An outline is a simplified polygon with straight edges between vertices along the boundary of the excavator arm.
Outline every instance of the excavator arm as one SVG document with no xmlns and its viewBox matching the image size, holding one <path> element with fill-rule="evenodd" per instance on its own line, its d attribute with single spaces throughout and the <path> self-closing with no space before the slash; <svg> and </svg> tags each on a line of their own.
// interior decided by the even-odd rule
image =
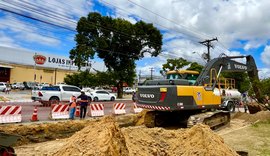
<svg viewBox="0 0 270 156">
<path fill-rule="evenodd" d="M 256 97 L 261 104 L 263 101 L 263 99 L 261 95 L 260 86 L 257 67 L 254 58 L 250 55 L 246 56 L 235 56 L 229 57 L 231 56 L 225 56 L 213 59 L 209 62 L 206 65 L 197 79 L 194 85 L 200 86 L 203 85 L 213 83 L 213 84 L 210 89 L 214 90 L 215 87 L 217 83 L 217 79 L 219 78 L 221 72 L 247 72 L 254 91 Z M 246 58 L 246 63 L 242 63 L 235 60 L 233 59 L 240 59 L 242 58 Z M 213 71 L 217 71 L 215 77 L 213 77 Z"/>
</svg>

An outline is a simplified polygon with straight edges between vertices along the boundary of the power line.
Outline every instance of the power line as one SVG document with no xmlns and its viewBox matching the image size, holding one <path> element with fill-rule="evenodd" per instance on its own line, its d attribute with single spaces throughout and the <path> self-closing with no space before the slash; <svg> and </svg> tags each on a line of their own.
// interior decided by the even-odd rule
<svg viewBox="0 0 270 156">
<path fill-rule="evenodd" d="M 31 15 L 27 15 L 14 11 L 13 11 L 9 9 L 8 8 L 9 6 L 6 5 L 2 3 L 2 5 L 0 2 L 0 10 L 1 10 L 11 13 L 27 18 L 41 22 L 47 24 L 62 28 L 70 31 L 77 32 L 73 29 L 62 26 L 58 24 L 53 24 L 55 23 L 49 22 L 35 17 L 29 16 Z M 15 9 L 14 6 L 13 9 Z M 7 7 L 7 8 L 3 8 L 6 7 Z"/>
<path fill-rule="evenodd" d="M 129 38 L 135 38 L 133 37 L 128 34 L 122 33 L 124 32 L 118 32 L 120 31 L 107 27 L 103 27 L 105 26 L 98 25 L 94 23 L 91 23 L 94 25 L 101 28 L 111 31 L 117 34 L 123 35 Z M 57 19 L 55 17 L 50 17 L 48 18 L 52 18 Z M 158 25 L 162 26 L 162 25 L 155 23 Z M 171 30 L 169 28 L 165 27 L 165 28 Z M 32 11 L 28 9 L 29 12 L 30 12 Z M 27 11 L 27 8 L 23 7 L 26 9 Z M 60 19 L 64 19 L 62 18 L 60 17 Z M 34 11 L 37 13 L 39 12 Z M 49 11 L 49 9 L 46 10 Z M 154 42 L 149 42 L 152 43 Z M 124 10 L 123 8 L 122 10 Z M 69 20 L 68 18 L 67 20 Z"/>
<path fill-rule="evenodd" d="M 179 27 L 183 27 L 188 31 L 189 31 L 194 34 L 205 36 L 208 38 L 211 36 L 206 36 L 205 34 L 201 34 L 195 31 L 190 29 L 187 27 L 176 22 L 161 15 L 156 13 L 149 9 L 130 0 L 128 0 L 129 2 L 137 6 L 142 8 L 155 15 L 162 18 L 163 19 L 164 19 L 170 22 L 175 24 L 176 25 L 181 26 Z M 201 39 L 203 39 L 202 37 Z"/>
<path fill-rule="evenodd" d="M 150 22 L 155 24 L 161 27 L 171 31 L 177 32 L 182 34 L 184 33 L 178 30 L 175 30 L 160 24 L 153 21 L 154 20 L 147 19 L 138 15 L 135 15 L 138 17 L 146 21 L 150 21 Z M 107 2 L 103 0 L 99 0 L 102 1 L 104 3 L 105 3 L 119 9 L 124 11 L 125 12 L 132 14 L 133 14 L 133 13 L 117 6 L 111 3 Z M 200 40 L 203 39 L 196 36 L 190 36 L 193 37 L 194 37 Z M 198 43 L 198 41 L 193 40 L 190 38 L 188 39 L 196 43 Z M 120 14 L 121 16 L 121 13 L 117 13 Z"/>
</svg>

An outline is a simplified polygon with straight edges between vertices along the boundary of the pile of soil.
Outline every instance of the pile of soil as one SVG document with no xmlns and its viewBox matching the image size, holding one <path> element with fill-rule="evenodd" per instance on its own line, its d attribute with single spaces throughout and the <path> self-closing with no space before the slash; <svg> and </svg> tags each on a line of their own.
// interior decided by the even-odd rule
<svg viewBox="0 0 270 156">
<path fill-rule="evenodd" d="M 263 121 L 270 120 L 270 111 L 261 111 L 259 112 L 255 113 L 257 114 L 250 114 L 246 113 L 238 112 L 234 115 L 233 119 L 239 119 L 243 120 L 247 122 L 253 123 L 259 121 Z"/>
<path fill-rule="evenodd" d="M 199 124 L 189 129 L 167 130 L 160 128 L 151 128 L 151 129 L 143 127 L 130 128 L 126 128 L 122 129 L 123 133 L 125 137 L 127 147 L 130 155 L 181 155 L 185 156 L 194 155 L 237 155 L 237 153 L 224 143 L 223 139 L 212 131 L 208 126 Z"/>
<path fill-rule="evenodd" d="M 79 131 L 85 127 L 86 126 L 87 126 L 90 121 L 86 120 L 81 120 L 83 121 L 66 121 L 54 123 L 43 123 L 23 124 L 15 124 L 1 125 L 0 128 L 0 132 L 2 132 L 10 134 L 19 135 L 20 137 L 16 143 L 15 146 L 21 145 L 25 145 L 31 143 L 43 142 L 62 138 L 66 138 L 72 136 L 75 132 Z"/>
<path fill-rule="evenodd" d="M 223 139 L 212 131 L 209 127 L 201 124 L 195 126 L 190 129 L 167 130 L 162 128 L 152 128 L 150 129 L 142 126 L 122 128 L 115 122 L 113 117 L 106 117 L 99 121 L 93 122 L 82 130 L 76 133 L 71 137 L 65 140 L 66 144 L 52 155 L 108 155 L 112 156 L 121 155 L 189 155 L 237 155 L 237 153 L 224 143 Z"/>
<path fill-rule="evenodd" d="M 122 156 L 128 155 L 127 147 L 126 146 L 124 137 L 118 125 L 114 120 L 112 117 L 106 117 L 100 122 L 93 122 L 82 130 L 77 133 L 76 133 L 71 137 L 66 140 L 66 145 L 58 150 L 54 155 L 60 155 L 58 156 L 67 155 L 114 155 L 112 156 L 124 155 Z"/>
</svg>

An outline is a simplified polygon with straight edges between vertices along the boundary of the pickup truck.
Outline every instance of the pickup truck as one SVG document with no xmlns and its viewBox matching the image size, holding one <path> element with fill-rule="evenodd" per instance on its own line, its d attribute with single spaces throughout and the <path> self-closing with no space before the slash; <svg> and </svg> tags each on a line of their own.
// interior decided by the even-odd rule
<svg viewBox="0 0 270 156">
<path fill-rule="evenodd" d="M 74 94 L 78 97 L 81 93 L 81 89 L 75 86 L 70 85 L 66 85 L 60 84 L 61 85 L 49 86 L 45 86 L 43 87 L 39 90 L 32 90 L 32 95 L 31 99 L 35 101 L 39 101 L 44 104 L 45 103 L 49 102 L 50 103 L 54 101 L 69 101 L 70 97 Z M 89 98 L 90 101 L 92 101 L 93 97 L 90 93 L 85 92 L 85 93 Z"/>
<path fill-rule="evenodd" d="M 130 87 L 124 87 L 123 90 L 124 93 L 127 94 L 133 94 L 131 93 L 136 92 L 135 89 L 134 89 Z"/>
</svg>

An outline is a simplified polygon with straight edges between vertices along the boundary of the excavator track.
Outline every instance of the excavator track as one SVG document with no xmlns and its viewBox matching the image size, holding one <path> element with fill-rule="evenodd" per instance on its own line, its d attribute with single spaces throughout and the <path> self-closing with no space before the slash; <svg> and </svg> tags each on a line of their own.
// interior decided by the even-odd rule
<svg viewBox="0 0 270 156">
<path fill-rule="evenodd" d="M 207 112 L 194 115 L 191 115 L 188 120 L 187 122 L 187 126 L 188 128 L 200 123 L 208 125 L 211 129 L 218 129 L 227 126 L 230 122 L 230 112 L 224 111 L 215 111 L 211 112 Z"/>
<path fill-rule="evenodd" d="M 191 127 L 199 123 L 208 125 L 210 128 L 215 130 L 223 127 L 229 124 L 230 120 L 230 112 L 226 111 L 218 111 L 220 110 L 216 111 L 192 114 L 187 114 L 183 115 L 183 112 L 161 112 L 149 111 L 145 114 L 144 121 L 145 126 L 149 128 L 158 127 L 162 127 L 171 126 L 173 125 L 169 124 L 169 122 L 174 124 L 173 126 L 177 126 L 190 128 Z"/>
</svg>

